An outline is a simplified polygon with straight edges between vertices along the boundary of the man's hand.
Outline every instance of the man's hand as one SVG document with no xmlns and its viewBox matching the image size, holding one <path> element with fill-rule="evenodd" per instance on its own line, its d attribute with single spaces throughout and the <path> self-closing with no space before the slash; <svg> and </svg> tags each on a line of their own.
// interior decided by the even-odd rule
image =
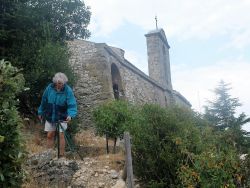
<svg viewBox="0 0 250 188">
<path fill-rule="evenodd" d="M 69 122 L 69 120 L 70 122 L 72 118 L 69 116 L 67 116 L 66 121 L 68 124 Z"/>
</svg>

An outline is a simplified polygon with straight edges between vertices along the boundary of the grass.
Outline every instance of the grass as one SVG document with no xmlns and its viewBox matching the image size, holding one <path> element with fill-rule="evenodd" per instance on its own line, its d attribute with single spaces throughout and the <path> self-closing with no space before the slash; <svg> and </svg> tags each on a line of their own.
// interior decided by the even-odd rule
<svg viewBox="0 0 250 188">
<path fill-rule="evenodd" d="M 116 150 L 116 154 L 111 153 L 109 154 L 106 153 L 106 139 L 103 137 L 96 136 L 93 129 L 88 129 L 90 130 L 85 130 L 75 135 L 75 142 L 79 149 L 80 154 L 84 157 L 93 158 L 95 159 L 100 167 L 108 166 L 112 169 L 119 171 L 123 169 L 125 156 L 124 155 L 124 151 L 119 145 Z M 42 152 L 46 150 L 46 134 L 43 130 L 43 126 L 37 123 L 31 122 L 26 122 L 22 130 L 23 137 L 25 141 L 26 149 L 29 154 L 33 154 Z M 30 177 L 24 183 L 21 187 L 28 188 L 39 187 L 36 181 Z M 110 150 L 112 153 L 113 145 L 113 141 L 109 141 Z M 66 158 L 72 159 L 76 159 L 74 157 L 72 158 L 70 156 Z M 45 184 L 44 187 L 48 187 Z"/>
<path fill-rule="evenodd" d="M 24 125 L 21 131 L 25 142 L 26 150 L 30 154 L 39 153 L 46 150 L 46 136 L 43 130 L 43 126 L 39 124 L 32 121 L 25 121 Z"/>
</svg>

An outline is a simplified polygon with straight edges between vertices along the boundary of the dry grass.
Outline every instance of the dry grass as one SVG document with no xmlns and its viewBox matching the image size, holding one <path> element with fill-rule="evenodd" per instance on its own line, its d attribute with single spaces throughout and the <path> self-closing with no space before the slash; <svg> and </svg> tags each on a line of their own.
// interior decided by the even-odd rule
<svg viewBox="0 0 250 188">
<path fill-rule="evenodd" d="M 109 140 L 109 147 L 110 153 L 111 154 L 107 155 L 106 150 L 106 140 L 104 137 L 96 136 L 94 130 L 92 129 L 88 129 L 90 130 L 84 130 L 79 133 L 75 135 L 75 142 L 84 157 L 94 157 L 99 160 L 104 161 L 102 162 L 123 161 L 124 159 L 124 153 L 123 148 L 119 147 L 120 146 L 116 147 L 116 154 L 112 154 L 113 150 L 113 140 Z M 42 152 L 46 150 L 46 135 L 43 130 L 43 126 L 39 124 L 37 124 L 33 122 L 25 122 L 25 125 L 22 130 L 23 136 L 25 140 L 25 143 L 27 150 L 30 154 Z"/>
<path fill-rule="evenodd" d="M 87 152 L 88 156 L 91 157 L 95 156 L 97 157 L 106 156 L 107 152 L 106 151 L 106 138 L 98 136 L 96 136 L 93 130 L 85 130 L 80 133 L 77 134 L 75 138 L 76 144 L 86 152 Z M 113 147 L 114 143 L 113 140 L 109 140 L 109 149 L 112 154 L 113 151 Z M 119 146 L 117 146 L 116 149 L 116 153 L 123 155 L 123 149 Z M 101 157 L 100 159 L 102 159 Z"/>
<path fill-rule="evenodd" d="M 116 150 L 116 154 L 112 154 L 113 150 L 113 142 L 111 139 L 109 142 L 110 154 L 106 154 L 106 139 L 103 137 L 96 136 L 93 130 L 84 130 L 75 136 L 75 144 L 79 147 L 79 151 L 83 157 L 95 158 L 98 162 L 98 166 L 102 167 L 107 166 L 118 171 L 123 169 L 125 156 L 124 155 L 124 150 L 118 146 Z M 33 123 L 26 123 L 22 131 L 28 153 L 32 154 L 42 152 L 46 150 L 46 135 L 43 130 L 43 126 Z M 34 179 L 30 178 L 21 186 L 27 188 L 39 187 L 37 183 Z M 43 187 L 49 187 L 44 185 Z"/>
<path fill-rule="evenodd" d="M 76 143 L 80 146 L 82 153 L 87 157 L 94 157 L 102 166 L 108 165 L 113 169 L 119 170 L 123 169 L 124 161 L 125 160 L 124 151 L 119 145 L 116 149 L 116 153 L 114 154 L 112 153 L 113 151 L 113 140 L 109 140 L 109 149 L 111 153 L 108 154 L 107 155 L 106 148 L 106 139 L 103 137 L 96 136 L 93 130 L 85 130 L 80 133 L 77 134 L 75 138 L 76 139 Z"/>
<path fill-rule="evenodd" d="M 101 155 L 97 157 L 98 161 L 100 161 L 101 164 L 106 165 L 108 164 L 111 168 L 112 169 L 114 169 L 118 171 L 122 170 L 125 162 L 125 157 L 123 153 L 124 152 L 119 152 L 115 154 L 103 155 Z"/>
<path fill-rule="evenodd" d="M 23 183 L 21 187 L 24 188 L 41 188 L 41 186 L 42 185 L 37 184 L 39 183 L 34 180 L 36 179 L 31 178 L 27 178 L 29 179 L 25 179 L 27 180 Z M 45 188 L 50 187 L 45 185 L 43 186 L 42 187 Z"/>
<path fill-rule="evenodd" d="M 43 131 L 43 126 L 42 126 L 31 121 L 27 122 L 27 120 L 24 124 L 24 126 L 22 129 L 22 134 L 25 142 L 26 150 L 30 154 L 42 152 L 42 151 L 46 150 L 46 137 Z"/>
<path fill-rule="evenodd" d="M 85 130 L 77 134 L 76 133 L 75 139 L 77 144 L 79 145 L 90 146 L 101 147 L 105 146 L 106 140 L 105 142 L 105 138 L 101 137 L 95 135 L 94 130 L 88 129 L 90 130 Z"/>
</svg>

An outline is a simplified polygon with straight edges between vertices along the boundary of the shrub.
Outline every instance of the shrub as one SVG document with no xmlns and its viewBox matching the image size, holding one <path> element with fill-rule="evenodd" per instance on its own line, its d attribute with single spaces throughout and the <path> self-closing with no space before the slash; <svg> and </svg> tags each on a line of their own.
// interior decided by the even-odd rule
<svg viewBox="0 0 250 188">
<path fill-rule="evenodd" d="M 249 154 L 244 155 L 246 156 L 242 158 L 245 158 L 241 160 L 241 172 L 242 176 L 240 177 L 243 185 L 246 187 L 250 187 L 250 152 L 247 153 Z"/>
<path fill-rule="evenodd" d="M 21 120 L 17 111 L 16 106 L 18 102 L 16 96 L 24 87 L 24 80 L 23 75 L 19 73 L 17 69 L 8 62 L 1 60 L 0 65 L 0 120 L 0 126 L 1 124 L 0 133 L 0 169 L 0 187 L 20 187 L 20 182 L 22 181 L 24 174 L 21 167 L 24 157 L 24 148 L 20 136 L 20 130 Z"/>
<path fill-rule="evenodd" d="M 242 182 L 237 182 L 237 177 L 241 177 L 240 173 L 239 162 L 237 158 L 236 152 L 230 149 L 227 151 L 220 151 L 215 148 L 210 150 L 205 151 L 200 154 L 194 154 L 190 157 L 188 161 L 181 166 L 179 170 L 179 177 L 182 183 L 182 186 L 187 187 L 189 186 L 194 187 L 235 187 Z"/>
<path fill-rule="evenodd" d="M 199 115 L 188 109 L 173 107 L 165 109 L 155 105 L 144 105 L 141 110 L 140 122 L 131 127 L 133 164 L 136 176 L 145 182 L 148 187 L 223 187 L 227 186 L 232 187 L 236 186 L 237 177 L 241 176 L 240 171 L 239 162 L 236 151 L 226 143 L 220 135 L 216 135 L 211 128 L 207 126 L 207 122 L 201 119 Z"/>
<path fill-rule="evenodd" d="M 101 136 L 105 135 L 107 140 L 107 152 L 109 152 L 108 145 L 108 139 L 110 138 L 115 140 L 123 135 L 124 131 L 133 121 L 133 113 L 132 106 L 128 103 L 124 101 L 118 100 L 114 100 L 116 101 L 109 101 L 106 103 L 97 107 L 93 112 L 93 117 L 95 124 L 97 134 Z M 115 148 L 115 142 L 114 144 L 114 150 Z"/>
<path fill-rule="evenodd" d="M 241 165 L 236 150 L 224 139 L 224 135 L 217 132 L 208 125 L 207 121 L 203 120 L 200 115 L 188 109 L 184 109 L 173 106 L 166 109 L 156 105 L 151 105 L 147 104 L 141 107 L 131 106 L 121 101 L 114 101 L 103 105 L 96 109 L 94 115 L 96 119 L 97 132 L 102 135 L 106 134 L 113 138 L 122 135 L 124 130 L 128 129 L 131 135 L 133 165 L 134 171 L 137 177 L 142 180 L 146 187 L 156 188 L 171 187 L 235 187 L 238 185 L 247 185 L 247 174 L 249 174 L 248 168 L 239 167 Z M 249 166 L 247 160 L 242 165 Z"/>
<path fill-rule="evenodd" d="M 197 133 L 198 129 L 195 129 L 192 125 L 194 118 L 192 118 L 190 111 L 177 108 L 169 109 L 164 109 L 156 105 L 144 105 L 141 110 L 141 115 L 140 122 L 133 127 L 131 127 L 132 143 L 132 151 L 135 174 L 150 187 L 174 187 L 179 184 L 177 176 L 177 172 L 182 162 L 183 158 L 182 149 L 184 150 L 183 144 L 185 144 L 185 149 L 194 147 L 193 143 L 199 143 L 200 139 Z"/>
</svg>

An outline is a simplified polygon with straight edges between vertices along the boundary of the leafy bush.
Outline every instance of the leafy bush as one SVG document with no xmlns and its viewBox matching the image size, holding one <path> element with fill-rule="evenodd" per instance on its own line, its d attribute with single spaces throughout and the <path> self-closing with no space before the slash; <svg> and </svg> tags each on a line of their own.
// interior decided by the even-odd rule
<svg viewBox="0 0 250 188">
<path fill-rule="evenodd" d="M 200 115 L 188 109 L 184 109 L 174 106 L 166 109 L 156 105 L 145 105 L 141 107 L 131 106 L 121 101 L 114 101 L 103 105 L 95 110 L 94 115 L 96 121 L 97 131 L 100 135 L 108 135 L 112 138 L 122 135 L 124 130 L 128 129 L 132 137 L 132 148 L 133 166 L 136 176 L 145 183 L 145 186 L 153 188 L 176 187 L 235 187 L 239 185 L 247 185 L 248 178 L 246 178 L 249 173 L 248 169 L 243 167 L 243 165 L 249 166 L 247 160 L 243 163 L 240 162 L 236 149 L 225 139 L 225 136 L 208 125 L 207 121 L 203 120 Z"/>
<path fill-rule="evenodd" d="M 214 134 L 213 129 L 207 126 L 207 122 L 201 119 L 199 115 L 187 109 L 183 109 L 176 107 L 165 109 L 155 105 L 144 105 L 141 110 L 140 122 L 131 127 L 133 163 L 136 175 L 145 182 L 148 187 L 227 187 L 234 187 L 238 183 L 236 178 L 241 176 L 240 172 L 239 161 L 236 150 L 225 142 L 222 136 Z"/>
<path fill-rule="evenodd" d="M 24 174 L 21 167 L 24 157 L 24 148 L 21 141 L 19 128 L 21 124 L 21 120 L 18 114 L 16 106 L 18 102 L 16 96 L 24 87 L 24 80 L 23 75 L 18 72 L 19 70 L 14 67 L 8 62 L 1 60 L 0 65 L 0 94 L 0 126 L 1 124 L 0 133 L 0 169 L 0 187 L 20 187 L 20 183 L 22 180 Z"/>
<path fill-rule="evenodd" d="M 195 120 L 191 115 L 190 111 L 177 108 L 169 109 L 167 110 L 155 105 L 144 105 L 141 110 L 140 124 L 133 124 L 136 126 L 129 128 L 132 136 L 132 151 L 135 174 L 150 187 L 174 187 L 180 183 L 177 177 L 177 172 L 181 164 L 182 164 L 183 156 L 182 150 L 199 150 L 197 146 L 201 139 L 197 133 L 198 129 L 192 126 Z M 193 144 L 197 143 L 197 145 Z"/>
<path fill-rule="evenodd" d="M 239 160 L 237 160 L 237 156 L 235 151 L 228 148 L 228 151 L 220 151 L 215 148 L 210 150 L 205 151 L 198 155 L 194 153 L 189 159 L 190 161 L 182 165 L 180 169 L 179 177 L 181 180 L 183 186 L 204 187 L 234 187 L 241 184 L 241 181 L 237 182 L 237 178 L 241 176 L 240 171 L 239 164 Z"/>
<path fill-rule="evenodd" d="M 125 129 L 133 122 L 133 118 L 132 114 L 133 114 L 132 106 L 127 103 L 127 102 L 119 100 L 114 100 L 116 101 L 109 101 L 106 103 L 97 107 L 93 112 L 93 118 L 95 123 L 96 129 L 97 134 L 101 136 L 105 135 L 107 140 L 110 138 L 115 140 L 123 135 Z M 108 148 L 108 144 L 107 147 L 107 152 L 109 152 Z"/>
<path fill-rule="evenodd" d="M 241 156 L 241 164 L 240 162 L 241 172 L 239 177 L 238 177 L 240 181 L 241 181 L 243 186 L 241 187 L 250 187 L 250 152 L 247 153 L 249 154 L 245 154 Z"/>
</svg>

